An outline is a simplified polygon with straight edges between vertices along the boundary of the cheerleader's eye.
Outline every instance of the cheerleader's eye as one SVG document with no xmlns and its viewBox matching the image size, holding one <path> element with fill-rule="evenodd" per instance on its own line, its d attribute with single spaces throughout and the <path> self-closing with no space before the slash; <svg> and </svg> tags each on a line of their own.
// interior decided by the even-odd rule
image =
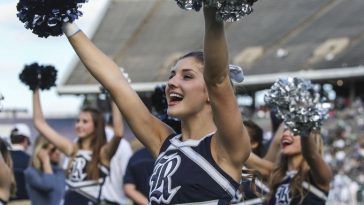
<svg viewBox="0 0 364 205">
<path fill-rule="evenodd" d="M 192 79 L 194 77 L 191 75 L 184 75 L 183 78 L 186 79 Z"/>
</svg>

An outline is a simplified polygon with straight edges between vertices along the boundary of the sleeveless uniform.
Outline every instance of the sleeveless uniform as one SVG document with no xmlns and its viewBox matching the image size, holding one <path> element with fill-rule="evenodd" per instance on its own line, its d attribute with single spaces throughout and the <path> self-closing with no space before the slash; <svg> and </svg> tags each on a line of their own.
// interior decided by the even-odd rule
<svg viewBox="0 0 364 205">
<path fill-rule="evenodd" d="M 100 200 L 101 190 L 105 178 L 108 174 L 108 170 L 105 166 L 99 165 L 100 177 L 98 180 L 92 180 L 88 179 L 87 172 L 87 168 L 91 162 L 92 156 L 92 151 L 86 150 L 79 150 L 76 155 L 72 162 L 71 167 L 71 172 L 66 181 L 67 186 L 68 184 L 68 189 L 65 194 L 64 205 L 73 205 L 77 203 L 77 205 L 94 205 L 99 204 Z"/>
<path fill-rule="evenodd" d="M 239 184 L 235 181 L 218 166 L 212 157 L 210 147 L 212 135 L 211 134 L 199 140 L 191 140 L 181 141 L 181 135 L 172 135 L 168 137 L 161 147 L 161 151 L 155 163 L 153 172 L 150 179 L 149 205 L 162 204 L 190 204 L 213 205 L 221 205 L 230 204 L 231 199 L 236 196 Z"/>
<path fill-rule="evenodd" d="M 269 202 L 270 205 L 293 205 L 300 204 L 301 197 L 296 197 L 292 198 L 290 191 L 290 182 L 297 172 L 288 172 L 285 177 L 279 185 L 276 191 Z M 327 198 L 328 194 L 329 193 L 320 189 L 314 185 L 304 181 L 302 184 L 304 192 L 304 196 L 305 196 L 301 204 L 301 205 L 325 205 Z"/>
<path fill-rule="evenodd" d="M 265 204 L 265 198 L 264 198 L 269 192 L 269 187 L 264 183 L 258 179 L 255 179 L 254 183 L 256 190 L 256 192 L 260 194 L 262 196 L 259 196 L 252 190 L 253 182 L 251 178 L 246 178 L 242 180 L 241 184 L 241 188 L 242 192 L 240 197 L 232 200 L 232 204 L 239 205 L 261 205 Z"/>
<path fill-rule="evenodd" d="M 239 192 L 239 193 L 235 199 L 234 197 L 230 204 L 239 205 L 263 205 L 265 202 L 265 197 L 269 192 L 269 187 L 263 182 L 257 178 L 256 177 L 253 183 L 252 177 L 248 175 L 249 174 L 243 171 L 248 169 L 244 166 L 243 165 L 242 174 L 242 179 L 240 183 Z M 255 187 L 255 192 L 253 189 L 253 184 Z"/>
</svg>

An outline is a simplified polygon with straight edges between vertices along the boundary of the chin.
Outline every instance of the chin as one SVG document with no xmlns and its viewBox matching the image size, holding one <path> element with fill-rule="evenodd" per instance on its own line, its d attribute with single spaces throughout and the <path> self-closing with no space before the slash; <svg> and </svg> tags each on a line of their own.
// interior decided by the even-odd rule
<svg viewBox="0 0 364 205">
<path fill-rule="evenodd" d="M 167 114 L 169 117 L 178 118 L 179 118 L 179 115 L 173 112 L 167 112 Z"/>
<path fill-rule="evenodd" d="M 301 154 L 299 152 L 293 151 L 282 151 L 282 155 L 289 157 L 292 157 Z"/>
<path fill-rule="evenodd" d="M 78 135 L 80 139 L 84 139 L 88 137 L 84 135 Z"/>
<path fill-rule="evenodd" d="M 168 108 L 167 111 L 167 115 L 171 117 L 178 118 L 178 116 L 179 116 L 177 111 L 172 108 Z"/>
<path fill-rule="evenodd" d="M 282 149 L 281 154 L 285 156 L 290 156 L 294 154 L 290 151 L 288 150 L 287 150 L 283 150 Z"/>
</svg>

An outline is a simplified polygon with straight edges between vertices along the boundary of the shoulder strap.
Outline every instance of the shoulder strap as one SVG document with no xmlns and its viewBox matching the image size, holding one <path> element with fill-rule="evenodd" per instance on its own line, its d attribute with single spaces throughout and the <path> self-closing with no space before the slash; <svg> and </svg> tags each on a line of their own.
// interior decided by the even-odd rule
<svg viewBox="0 0 364 205">
<path fill-rule="evenodd" d="M 328 198 L 327 197 L 325 193 L 317 188 L 311 184 L 305 181 L 303 181 L 302 184 L 303 188 L 304 188 L 313 194 L 322 199 L 326 201 L 327 201 Z"/>
<path fill-rule="evenodd" d="M 209 174 L 211 178 L 215 180 L 221 187 L 233 197 L 237 194 L 235 189 L 227 179 L 220 173 L 204 158 L 190 147 L 186 146 L 178 146 L 179 141 L 175 138 L 173 138 L 169 141 L 174 145 L 181 151 L 189 158 L 199 166 L 208 174 Z"/>
<path fill-rule="evenodd" d="M 265 202 L 264 198 L 253 198 L 255 199 L 251 199 L 243 201 L 238 203 L 234 203 L 234 205 L 260 205 L 264 203 Z"/>
</svg>

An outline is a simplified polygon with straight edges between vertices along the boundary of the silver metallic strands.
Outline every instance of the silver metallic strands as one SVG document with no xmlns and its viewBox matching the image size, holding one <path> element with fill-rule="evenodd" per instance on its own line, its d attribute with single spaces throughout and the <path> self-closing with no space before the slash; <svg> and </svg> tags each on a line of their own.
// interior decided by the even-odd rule
<svg viewBox="0 0 364 205">
<path fill-rule="evenodd" d="M 252 5 L 251 5 L 245 0 L 220 0 L 222 1 L 218 1 L 212 6 L 215 6 L 218 10 L 216 14 L 216 16 L 217 20 L 222 21 L 229 22 L 233 22 L 238 21 L 246 15 L 250 14 L 253 10 Z"/>
<path fill-rule="evenodd" d="M 276 108 L 278 117 L 284 120 L 284 123 L 293 131 L 295 135 L 301 135 L 304 131 L 306 133 L 312 129 L 319 129 L 323 120 L 326 119 L 328 111 L 331 105 L 323 101 L 326 99 L 320 97 L 319 90 L 320 90 L 319 86 L 312 85 L 310 81 L 298 78 L 289 78 L 287 79 L 280 79 L 273 84 L 271 88 L 265 96 L 264 99 L 267 105 L 271 107 Z"/>
<path fill-rule="evenodd" d="M 199 11 L 202 6 L 202 0 L 176 0 L 177 3 L 180 8 L 187 10 L 194 10 Z"/>
<path fill-rule="evenodd" d="M 239 20 L 246 15 L 250 14 L 253 10 L 252 7 L 253 3 L 257 0 L 176 0 L 177 3 L 180 8 L 187 10 L 194 10 L 199 11 L 201 8 L 203 4 L 208 7 L 212 7 L 217 9 L 216 15 L 216 19 L 219 21 L 233 22 Z"/>
</svg>

